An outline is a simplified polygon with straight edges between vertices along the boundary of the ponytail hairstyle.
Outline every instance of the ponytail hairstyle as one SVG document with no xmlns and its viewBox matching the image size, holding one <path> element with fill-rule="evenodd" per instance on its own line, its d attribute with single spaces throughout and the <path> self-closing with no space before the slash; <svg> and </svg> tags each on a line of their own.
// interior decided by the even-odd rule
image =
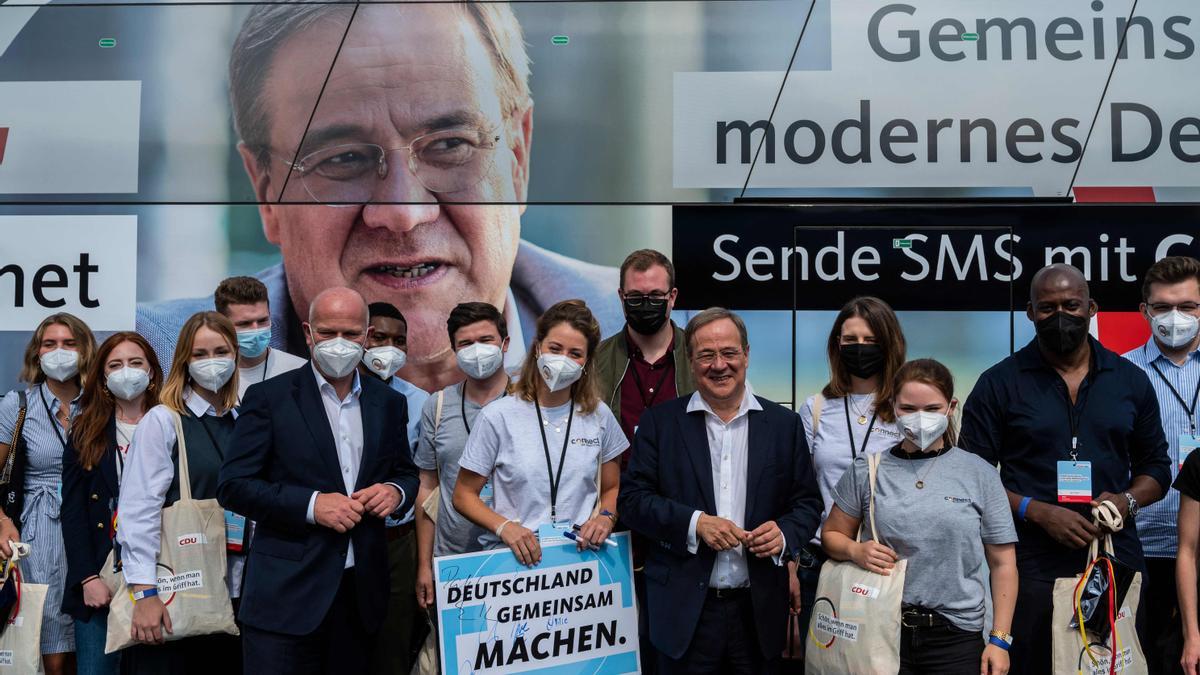
<svg viewBox="0 0 1200 675">
<path fill-rule="evenodd" d="M 946 399 L 948 406 L 954 401 L 954 388 L 953 377 L 949 369 L 937 360 L 925 358 L 913 360 L 904 364 L 895 375 L 892 400 L 887 401 L 886 409 L 894 411 L 896 403 L 896 398 L 904 385 L 910 382 L 918 382 L 932 387 L 938 390 Z M 952 414 L 948 409 L 949 423 L 943 439 L 947 446 L 954 446 L 957 441 L 956 422 Z"/>
<path fill-rule="evenodd" d="M 537 358 L 542 343 L 553 327 L 564 323 L 583 335 L 587 342 L 587 357 L 580 379 L 572 385 L 571 393 L 576 404 L 583 413 L 595 412 L 600 400 L 593 364 L 593 359 L 600 340 L 600 326 L 592 313 L 583 300 L 573 299 L 557 303 L 546 310 L 538 319 L 535 338 L 523 363 L 519 379 L 513 387 L 514 393 L 524 400 L 532 402 L 536 400 L 541 375 L 538 371 Z"/>
</svg>

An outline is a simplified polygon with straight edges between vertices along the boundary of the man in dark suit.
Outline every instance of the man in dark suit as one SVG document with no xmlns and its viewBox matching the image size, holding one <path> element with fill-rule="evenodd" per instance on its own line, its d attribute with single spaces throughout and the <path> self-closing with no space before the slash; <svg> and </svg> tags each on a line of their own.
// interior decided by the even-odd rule
<svg viewBox="0 0 1200 675">
<path fill-rule="evenodd" d="M 242 401 L 232 449 L 221 472 L 218 497 L 224 507 L 256 521 L 240 611 L 246 672 L 327 673 L 364 672 L 386 609 L 389 587 L 384 518 L 410 507 L 417 490 L 417 472 L 412 462 L 406 433 L 407 413 L 405 397 L 373 378 L 359 378 L 357 368 L 369 330 L 366 304 L 356 291 L 339 287 L 320 293 L 313 302 L 305 328 L 314 363 L 252 386 Z"/>
<path fill-rule="evenodd" d="M 645 563 L 651 643 L 659 650 L 659 669 L 665 673 L 757 673 L 773 671 L 784 646 L 789 593 L 786 560 L 792 559 L 818 527 L 822 505 L 799 415 L 754 394 L 744 380 L 750 352 L 745 325 L 735 313 L 714 307 L 693 317 L 684 333 L 688 357 L 698 391 L 650 409 L 640 419 L 631 460 L 621 482 L 618 504 L 621 521 L 659 545 L 648 547 Z"/>
</svg>

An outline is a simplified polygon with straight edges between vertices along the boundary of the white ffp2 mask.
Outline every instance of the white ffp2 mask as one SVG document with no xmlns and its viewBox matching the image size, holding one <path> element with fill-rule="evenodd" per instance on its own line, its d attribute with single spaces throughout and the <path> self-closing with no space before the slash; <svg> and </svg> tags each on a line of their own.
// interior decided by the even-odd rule
<svg viewBox="0 0 1200 675">
<path fill-rule="evenodd" d="M 949 419 L 947 415 L 939 413 L 923 411 L 919 411 L 897 417 L 897 423 L 906 439 L 912 442 L 922 451 L 926 451 L 944 435 L 949 425 Z"/>
</svg>

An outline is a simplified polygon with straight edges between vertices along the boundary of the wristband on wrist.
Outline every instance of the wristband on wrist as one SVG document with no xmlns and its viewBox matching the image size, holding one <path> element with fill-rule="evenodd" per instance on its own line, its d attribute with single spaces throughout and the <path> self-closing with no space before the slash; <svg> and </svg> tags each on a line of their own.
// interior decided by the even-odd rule
<svg viewBox="0 0 1200 675">
<path fill-rule="evenodd" d="M 80 582 L 81 587 L 86 584 L 93 580 L 98 580 L 101 578 L 97 575 L 91 575 Z"/>
<path fill-rule="evenodd" d="M 158 592 L 157 588 L 149 588 L 132 593 L 133 600 L 136 602 L 146 598 L 158 596 Z"/>
<path fill-rule="evenodd" d="M 1018 512 L 1018 516 L 1022 521 L 1026 521 L 1026 513 L 1029 505 L 1032 500 L 1033 499 L 1027 496 L 1023 497 L 1019 505 Z"/>
<path fill-rule="evenodd" d="M 496 528 L 495 533 L 496 537 L 501 537 L 503 529 L 510 523 L 519 522 L 511 519 L 507 519 Z"/>
<path fill-rule="evenodd" d="M 1010 643 L 1005 641 L 1000 638 L 993 635 L 994 636 L 989 636 L 989 644 L 996 646 L 1007 652 L 1010 651 L 1011 647 Z"/>
<path fill-rule="evenodd" d="M 599 515 L 605 516 L 610 518 L 615 524 L 617 520 L 617 514 L 610 511 L 606 509 L 601 510 Z"/>
</svg>

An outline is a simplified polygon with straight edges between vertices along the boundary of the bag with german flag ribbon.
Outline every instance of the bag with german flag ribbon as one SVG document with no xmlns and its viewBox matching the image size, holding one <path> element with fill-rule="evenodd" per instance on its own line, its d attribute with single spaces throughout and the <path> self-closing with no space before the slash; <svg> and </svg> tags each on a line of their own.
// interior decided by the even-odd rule
<svg viewBox="0 0 1200 675">
<path fill-rule="evenodd" d="M 9 541 L 14 556 L 0 566 L 0 613 L 5 617 L 0 627 L 0 672 L 27 673 L 42 673 L 41 636 L 43 609 L 49 586 L 42 584 L 24 583 L 18 563 L 19 558 L 29 556 L 30 545 Z"/>
<path fill-rule="evenodd" d="M 1110 533 L 1092 541 L 1086 568 L 1080 576 L 1056 579 L 1053 594 L 1052 637 L 1054 673 L 1076 673 L 1080 675 L 1147 675 L 1147 662 L 1137 637 L 1135 619 L 1139 606 L 1142 581 L 1141 575 L 1116 559 Z M 1117 531 L 1123 526 L 1122 518 L 1114 505 L 1106 501 L 1092 510 L 1094 522 L 1106 532 Z"/>
</svg>

